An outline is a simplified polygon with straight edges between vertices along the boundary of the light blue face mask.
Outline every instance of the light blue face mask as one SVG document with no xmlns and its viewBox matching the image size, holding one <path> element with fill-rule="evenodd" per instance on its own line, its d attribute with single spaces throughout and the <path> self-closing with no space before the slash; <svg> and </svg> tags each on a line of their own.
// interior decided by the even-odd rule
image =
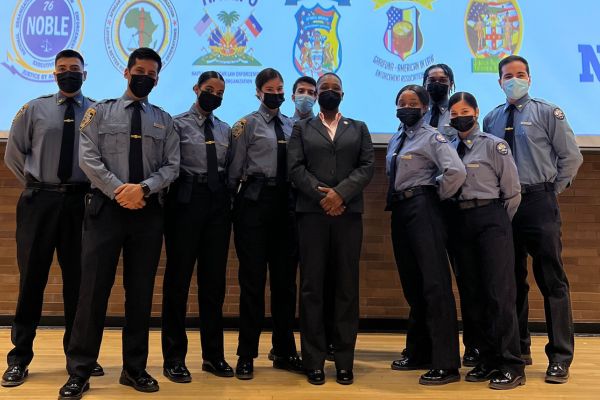
<svg viewBox="0 0 600 400">
<path fill-rule="evenodd" d="M 296 95 L 295 98 L 295 106 L 299 113 L 305 115 L 303 114 L 307 114 L 312 111 L 312 109 L 315 103 L 315 99 L 311 96 L 307 95 Z"/>
<path fill-rule="evenodd" d="M 527 95 L 529 88 L 529 81 L 525 79 L 515 78 L 511 78 L 503 83 L 502 87 L 507 97 L 512 100 L 517 100 Z"/>
</svg>

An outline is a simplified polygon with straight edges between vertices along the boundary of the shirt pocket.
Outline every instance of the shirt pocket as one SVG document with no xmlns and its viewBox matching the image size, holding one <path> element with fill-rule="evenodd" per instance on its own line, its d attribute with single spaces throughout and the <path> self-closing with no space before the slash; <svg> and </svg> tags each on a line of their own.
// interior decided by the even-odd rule
<svg viewBox="0 0 600 400">
<path fill-rule="evenodd" d="M 227 142 L 221 141 L 217 139 L 215 142 L 217 156 L 218 164 L 219 166 L 223 166 L 226 164 L 226 160 L 229 148 L 229 144 Z"/>
<path fill-rule="evenodd" d="M 127 142 L 129 139 L 129 124 L 102 124 L 98 130 L 98 140 L 99 148 L 102 154 L 117 154 L 125 152 L 128 148 Z"/>
<path fill-rule="evenodd" d="M 143 150 L 147 157 L 152 163 L 161 162 L 163 153 L 166 136 L 166 129 L 154 126 L 153 126 L 148 129 L 144 130 L 143 135 Z"/>
</svg>

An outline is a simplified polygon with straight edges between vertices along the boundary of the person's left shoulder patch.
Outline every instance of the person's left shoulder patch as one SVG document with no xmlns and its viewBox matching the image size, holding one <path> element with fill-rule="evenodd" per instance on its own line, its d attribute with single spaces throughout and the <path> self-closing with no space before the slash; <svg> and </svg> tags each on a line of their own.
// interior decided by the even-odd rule
<svg viewBox="0 0 600 400">
<path fill-rule="evenodd" d="M 246 119 L 241 119 L 234 124 L 232 128 L 232 136 L 236 139 L 241 136 L 244 132 L 247 121 Z"/>
<path fill-rule="evenodd" d="M 29 103 L 26 103 L 21 107 L 14 117 L 12 123 L 13 121 L 13 124 L 21 118 L 25 112 L 29 107 Z"/>
<path fill-rule="evenodd" d="M 553 115 L 554 115 L 556 119 L 560 120 L 564 120 L 565 119 L 565 115 L 563 111 L 560 108 L 556 107 L 553 111 Z"/>
<path fill-rule="evenodd" d="M 93 108 L 91 107 L 86 110 L 86 111 L 85 115 L 84 115 L 80 124 L 80 130 L 82 130 L 89 125 L 95 116 L 97 111 Z"/>
<path fill-rule="evenodd" d="M 502 155 L 506 155 L 509 153 L 508 146 L 503 142 L 498 142 L 496 146 L 496 150 Z"/>
<path fill-rule="evenodd" d="M 437 133 L 435 136 L 435 138 L 438 142 L 443 143 L 447 143 L 448 141 L 445 136 L 440 133 Z"/>
</svg>

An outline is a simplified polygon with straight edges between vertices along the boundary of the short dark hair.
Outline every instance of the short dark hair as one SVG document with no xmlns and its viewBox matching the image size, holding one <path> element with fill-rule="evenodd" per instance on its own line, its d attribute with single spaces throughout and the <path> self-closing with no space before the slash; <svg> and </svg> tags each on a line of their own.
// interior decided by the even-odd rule
<svg viewBox="0 0 600 400">
<path fill-rule="evenodd" d="M 498 67 L 499 77 L 502 78 L 502 68 L 506 65 L 513 62 L 522 62 L 526 67 L 526 71 L 529 76 L 530 74 L 529 65 L 527 60 L 524 58 L 520 56 L 516 55 L 511 55 L 504 58 L 499 62 Z"/>
<path fill-rule="evenodd" d="M 471 93 L 467 92 L 457 92 L 450 97 L 448 104 L 448 109 L 451 109 L 453 105 L 461 101 L 465 101 L 469 106 L 475 109 L 479 108 L 478 107 L 478 104 L 475 98 Z"/>
<path fill-rule="evenodd" d="M 316 82 L 316 87 L 318 87 L 321 81 L 327 76 L 333 76 L 338 79 L 339 83 L 340 81 L 340 86 L 343 86 L 341 78 L 336 73 L 332 72 L 326 72 L 319 77 Z"/>
<path fill-rule="evenodd" d="M 273 79 L 279 78 L 283 83 L 283 78 L 280 72 L 275 69 L 271 68 L 265 68 L 256 75 L 255 81 L 256 89 L 261 90 L 264 85 L 269 81 Z"/>
<path fill-rule="evenodd" d="M 430 97 L 427 91 L 423 86 L 411 84 L 412 85 L 407 85 L 402 88 L 397 94 L 395 104 L 397 105 L 400 97 L 403 92 L 408 91 L 412 91 L 416 93 L 419 99 L 424 106 L 429 106 L 429 101 Z"/>
<path fill-rule="evenodd" d="M 299 83 L 306 83 L 316 87 L 317 86 L 317 82 L 312 77 L 308 76 L 303 76 L 299 78 L 294 82 L 293 87 L 292 93 L 296 93 L 295 92 Z"/>
<path fill-rule="evenodd" d="M 446 64 L 441 63 L 439 64 L 434 64 L 430 66 L 424 71 L 423 78 L 423 86 L 426 87 L 426 82 L 430 71 L 434 69 L 442 69 L 443 71 L 450 81 L 450 90 L 453 90 L 455 88 L 454 75 L 452 69 Z"/>
<path fill-rule="evenodd" d="M 131 69 L 135 64 L 137 60 L 151 60 L 157 62 L 158 66 L 158 72 L 160 72 L 162 65 L 162 61 L 160 56 L 157 52 L 150 48 L 146 47 L 142 47 L 133 51 L 130 55 L 128 60 L 127 69 Z"/>
<path fill-rule="evenodd" d="M 209 80 L 215 78 L 224 82 L 225 82 L 223 77 L 219 72 L 215 71 L 205 71 L 200 75 L 198 79 L 197 86 L 199 87 L 204 83 Z"/>
<path fill-rule="evenodd" d="M 85 64 L 84 59 L 80 53 L 74 50 L 70 49 L 65 49 L 61 51 L 55 56 L 55 66 L 59 59 L 64 58 L 78 58 L 81 62 L 82 66 L 86 65 Z"/>
</svg>

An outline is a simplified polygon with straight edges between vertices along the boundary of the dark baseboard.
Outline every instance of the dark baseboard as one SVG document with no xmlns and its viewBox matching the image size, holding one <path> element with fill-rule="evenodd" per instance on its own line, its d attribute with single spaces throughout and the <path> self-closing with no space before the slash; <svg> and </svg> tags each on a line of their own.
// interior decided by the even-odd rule
<svg viewBox="0 0 600 400">
<path fill-rule="evenodd" d="M 391 333 L 406 332 L 407 326 L 407 319 L 379 318 L 365 318 L 360 320 L 359 328 L 361 332 L 374 332 Z M 588 323 L 574 323 L 575 334 L 589 335 L 600 334 L 600 323 L 594 322 Z M 64 326 L 64 318 L 56 316 L 45 316 L 41 318 L 40 326 L 55 327 Z M 124 317 L 107 317 L 104 325 L 108 328 L 121 328 L 124 324 Z M 547 332 L 545 323 L 541 322 L 530 322 L 529 327 L 530 331 L 535 334 L 544 334 Z M 236 317 L 226 317 L 224 320 L 224 328 L 227 330 L 237 330 L 239 326 L 239 319 Z M 197 329 L 199 326 L 199 318 L 186 318 L 188 328 Z M 4 315 L 0 317 L 0 326 L 10 327 L 13 316 L 6 316 Z M 152 317 L 149 325 L 153 328 L 160 328 L 162 320 L 158 317 Z M 272 326 L 271 318 L 265 318 L 265 329 L 270 330 Z M 298 320 L 296 320 L 295 328 L 298 329 Z M 459 323 L 461 330 L 463 325 Z"/>
</svg>

